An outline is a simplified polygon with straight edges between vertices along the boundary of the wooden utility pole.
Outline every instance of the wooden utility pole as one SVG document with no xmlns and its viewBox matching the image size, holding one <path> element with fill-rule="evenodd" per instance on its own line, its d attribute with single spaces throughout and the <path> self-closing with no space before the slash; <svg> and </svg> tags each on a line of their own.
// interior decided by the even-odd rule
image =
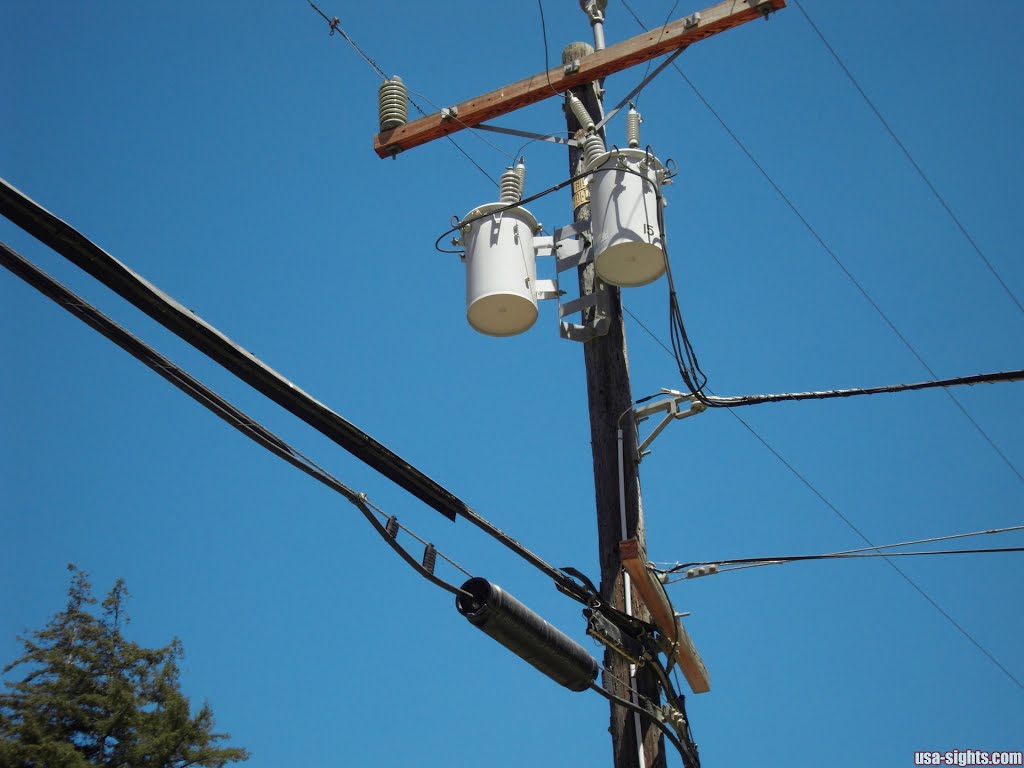
<svg viewBox="0 0 1024 768">
<path fill-rule="evenodd" d="M 645 540 L 638 465 L 632 458 L 636 453 L 635 431 L 629 414 L 632 399 L 620 289 L 603 283 L 596 276 L 593 262 L 579 268 L 580 297 L 605 292 L 602 302 L 608 323 L 608 332 L 583 343 L 591 436 L 599 554 L 601 599 L 620 609 L 625 609 L 624 573 L 619 556 L 619 541 L 632 537 L 642 544 Z M 611 702 L 610 725 L 614 768 L 659 768 L 665 765 L 664 738 L 652 722 Z M 604 653 L 604 687 L 627 700 L 633 698 L 625 682 L 653 701 L 660 701 L 656 675 L 650 668 L 638 668 L 632 681 L 629 661 L 609 648 Z M 600 82 L 592 82 L 571 91 L 583 104 L 596 123 L 603 114 Z M 573 188 L 573 218 L 577 222 L 590 220 L 589 194 L 585 185 Z M 572 43 L 562 51 L 562 65 L 569 65 L 595 52 L 587 43 Z M 618 436 L 621 416 L 623 429 L 623 474 L 626 530 L 622 531 L 620 502 Z M 582 154 L 581 146 L 569 146 L 569 177 L 581 172 Z M 567 130 L 582 143 L 583 133 L 574 113 L 566 107 Z M 634 589 L 631 602 L 633 616 L 650 621 L 649 613 Z M 595 308 L 584 310 L 583 325 L 593 323 Z M 638 730 L 642 740 L 642 751 L 638 745 Z"/>
<path fill-rule="evenodd" d="M 655 625 L 672 648 L 670 657 L 678 663 L 694 693 L 709 691 L 708 673 L 686 630 L 675 615 L 661 585 L 648 570 L 631 393 L 620 290 L 599 280 L 592 263 L 579 267 L 579 285 L 583 316 L 582 335 L 562 334 L 583 342 L 591 434 L 601 576 L 599 589 L 602 601 Z M 564 49 L 562 65 L 381 133 L 374 138 L 374 148 L 379 157 L 388 157 L 467 128 L 484 127 L 484 122 L 553 96 L 575 94 L 596 123 L 602 119 L 601 81 L 606 76 L 682 48 L 785 7 L 787 0 L 726 0 L 687 17 L 603 49 L 603 15 L 594 35 L 600 51 L 585 43 L 575 43 Z M 662 732 L 647 718 L 612 702 L 610 724 L 614 768 L 661 768 L 666 765 Z M 649 664 L 632 671 L 628 659 L 609 649 L 605 654 L 603 687 L 624 699 L 633 700 L 631 688 L 657 707 L 660 694 L 657 676 Z M 569 174 L 575 177 L 580 171 L 583 132 L 575 114 L 566 106 L 567 127 L 578 143 L 570 145 Z M 589 193 L 585 183 L 573 185 L 573 222 L 590 221 Z M 581 0 L 581 5 L 595 21 L 593 6 L 604 8 L 604 0 Z M 620 483 L 619 430 L 623 440 Z"/>
<path fill-rule="evenodd" d="M 639 465 L 632 459 L 636 454 L 636 435 L 630 414 L 633 401 L 620 290 L 598 280 L 593 262 L 580 267 L 580 296 L 589 296 L 599 291 L 606 294 L 601 303 L 607 318 L 608 332 L 584 343 L 583 352 L 587 381 L 587 401 L 590 414 L 590 436 L 594 467 L 594 497 L 597 508 L 597 543 L 601 569 L 600 598 L 616 608 L 626 609 L 626 580 L 617 546 L 623 539 L 634 539 L 644 545 L 643 509 L 641 505 Z M 665 739 L 651 721 L 612 703 L 608 730 L 611 734 L 612 765 L 616 768 L 662 768 L 665 764 Z M 628 700 L 634 697 L 625 683 L 653 701 L 658 701 L 658 681 L 651 669 L 641 668 L 631 673 L 629 660 L 607 647 L 604 653 L 604 687 Z M 572 90 L 596 123 L 604 115 L 600 82 L 596 81 Z M 572 188 L 572 221 L 590 221 L 590 198 L 586 185 Z M 563 68 L 596 52 L 588 43 L 571 43 L 562 52 Z M 583 153 L 581 145 L 569 146 L 569 177 L 582 171 Z M 650 614 L 634 589 L 630 602 L 631 612 L 643 621 L 650 621 Z M 566 105 L 565 113 L 566 129 L 582 143 L 583 128 Z M 618 429 L 623 426 L 623 489 L 618 474 Z M 584 326 L 593 323 L 595 308 L 584 309 Z M 625 503 L 626 527 L 623 531 L 621 502 Z M 644 746 L 639 748 L 638 735 Z"/>
</svg>

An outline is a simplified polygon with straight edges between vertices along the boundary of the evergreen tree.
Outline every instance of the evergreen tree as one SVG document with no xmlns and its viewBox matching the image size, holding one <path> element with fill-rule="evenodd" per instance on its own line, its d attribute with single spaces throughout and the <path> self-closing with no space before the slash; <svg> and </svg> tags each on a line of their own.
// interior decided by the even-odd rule
<svg viewBox="0 0 1024 768">
<path fill-rule="evenodd" d="M 208 702 L 192 717 L 189 701 L 180 691 L 178 663 L 184 652 L 177 638 L 163 648 L 147 649 L 123 637 L 122 627 L 129 621 L 124 607 L 129 593 L 120 578 L 97 609 L 86 574 L 70 564 L 71 578 L 67 606 L 43 628 L 22 639 L 24 654 L 2 670 L 5 675 L 18 669 L 22 678 L 4 683 L 8 691 L 0 694 L 0 768 L 183 768 L 194 765 L 217 768 L 249 758 L 245 749 L 220 745 L 230 735 L 214 732 L 214 717 Z"/>
</svg>

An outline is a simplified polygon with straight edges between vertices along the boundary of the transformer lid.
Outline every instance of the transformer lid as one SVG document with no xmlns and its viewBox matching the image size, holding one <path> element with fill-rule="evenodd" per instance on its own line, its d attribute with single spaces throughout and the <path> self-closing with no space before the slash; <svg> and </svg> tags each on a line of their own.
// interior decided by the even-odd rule
<svg viewBox="0 0 1024 768">
<path fill-rule="evenodd" d="M 461 220 L 459 225 L 460 229 L 472 225 L 464 223 L 469 220 L 484 217 L 510 205 L 506 202 L 495 202 L 483 205 L 473 209 Z M 539 221 L 528 210 L 521 206 L 515 205 L 497 215 L 504 216 L 510 216 L 526 223 L 534 233 L 540 229 Z"/>
</svg>

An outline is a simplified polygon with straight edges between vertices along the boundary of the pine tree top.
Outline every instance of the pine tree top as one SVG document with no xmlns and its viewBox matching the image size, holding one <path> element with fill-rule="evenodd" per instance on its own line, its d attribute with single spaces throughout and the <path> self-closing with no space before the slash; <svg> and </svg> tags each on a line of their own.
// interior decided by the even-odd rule
<svg viewBox="0 0 1024 768">
<path fill-rule="evenodd" d="M 129 594 L 122 578 L 117 580 L 101 604 L 93 596 L 87 573 L 69 564 L 71 576 L 66 606 L 42 628 L 20 638 L 24 653 L 4 668 L 3 675 L 21 674 L 4 684 L 7 691 L 0 694 L 0 768 L 180 768 L 198 766 L 215 768 L 249 759 L 246 749 L 221 745 L 230 735 L 216 732 L 212 709 L 205 701 L 195 715 L 180 688 L 179 662 L 183 657 L 183 648 L 177 637 L 161 648 L 147 649 L 126 638 L 121 630 L 129 621 L 126 604 Z"/>
</svg>

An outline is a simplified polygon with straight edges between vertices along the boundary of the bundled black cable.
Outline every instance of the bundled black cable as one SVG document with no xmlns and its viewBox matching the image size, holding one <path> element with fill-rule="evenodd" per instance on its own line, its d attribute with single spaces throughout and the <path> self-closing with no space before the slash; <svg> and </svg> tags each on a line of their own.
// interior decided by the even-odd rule
<svg viewBox="0 0 1024 768">
<path fill-rule="evenodd" d="M 707 377 L 701 368 L 696 352 L 685 328 L 673 279 L 667 245 L 665 249 L 666 269 L 669 291 L 669 321 L 672 352 L 683 382 L 697 400 L 709 407 L 720 408 L 733 408 L 768 403 L 843 398 L 855 396 L 893 393 L 945 387 L 1020 381 L 1024 380 L 1024 369 L 986 373 L 920 382 L 869 387 L 724 397 L 710 395 L 705 392 Z M 660 193 L 658 197 L 658 211 L 659 227 L 666 241 L 663 211 Z"/>
</svg>

